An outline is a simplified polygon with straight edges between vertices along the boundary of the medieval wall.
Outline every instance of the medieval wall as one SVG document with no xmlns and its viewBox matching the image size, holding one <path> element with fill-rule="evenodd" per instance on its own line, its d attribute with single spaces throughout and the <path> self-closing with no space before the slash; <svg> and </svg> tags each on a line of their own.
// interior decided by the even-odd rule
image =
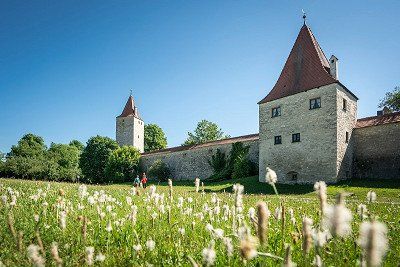
<svg viewBox="0 0 400 267">
<path fill-rule="evenodd" d="M 353 174 L 354 178 L 367 179 L 395 179 L 400 180 L 400 122 L 392 123 L 360 128 L 356 128 L 353 133 L 354 144 L 355 146 L 354 170 Z"/>
<path fill-rule="evenodd" d="M 167 164 L 171 172 L 173 178 L 177 180 L 193 180 L 198 177 L 198 178 L 203 179 L 207 178 L 213 174 L 213 171 L 208 162 L 208 161 L 216 152 L 218 148 L 228 156 L 232 147 L 232 143 L 216 144 L 211 143 L 185 150 L 177 151 L 156 152 L 148 154 L 143 154 L 141 158 L 141 164 L 145 171 L 157 160 L 160 159 Z M 249 159 L 258 165 L 258 137 L 248 141 L 243 141 L 243 145 L 249 146 Z"/>
<path fill-rule="evenodd" d="M 140 152 L 144 152 L 144 123 L 143 121 L 132 116 L 127 117 L 116 117 L 116 141 L 120 146 L 125 145 L 130 145 L 136 147 Z"/>
</svg>

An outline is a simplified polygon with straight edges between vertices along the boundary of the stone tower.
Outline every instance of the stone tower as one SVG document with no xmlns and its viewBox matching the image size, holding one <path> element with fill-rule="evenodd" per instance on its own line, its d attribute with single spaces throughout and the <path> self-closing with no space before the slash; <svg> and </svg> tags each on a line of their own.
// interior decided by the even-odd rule
<svg viewBox="0 0 400 267">
<path fill-rule="evenodd" d="M 321 180 L 328 182 L 335 182 L 341 179 L 349 178 L 352 172 L 353 144 L 351 135 L 356 122 L 357 104 L 358 98 L 338 80 L 337 58 L 333 56 L 328 61 L 312 32 L 305 23 L 301 29 L 279 77 L 275 85 L 266 97 L 259 102 L 259 166 L 260 182 L 265 176 L 267 166 L 275 170 L 281 183 L 311 183 Z"/>
<path fill-rule="evenodd" d="M 132 95 L 130 95 L 121 115 L 116 118 L 116 139 L 117 143 L 121 146 L 125 145 L 134 146 L 142 153 L 144 152 L 144 121 L 140 118 L 137 107 L 135 105 Z"/>
</svg>

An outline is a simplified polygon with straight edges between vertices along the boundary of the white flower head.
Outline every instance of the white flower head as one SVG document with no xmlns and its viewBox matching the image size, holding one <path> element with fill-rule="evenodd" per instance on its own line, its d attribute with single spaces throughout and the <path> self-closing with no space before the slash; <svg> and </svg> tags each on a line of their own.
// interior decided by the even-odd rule
<svg viewBox="0 0 400 267">
<path fill-rule="evenodd" d="M 204 248 L 202 252 L 203 260 L 203 261 L 206 266 L 210 266 L 214 265 L 214 263 L 216 258 L 216 254 L 215 250 L 211 247 L 207 248 Z"/>
<path fill-rule="evenodd" d="M 155 241 L 154 241 L 151 239 L 150 239 L 146 241 L 146 246 L 149 251 L 153 251 L 155 248 Z"/>
<path fill-rule="evenodd" d="M 359 244 L 362 249 L 367 266 L 381 266 L 382 259 L 388 249 L 387 228 L 384 224 L 379 222 L 374 221 L 372 222 L 363 222 L 360 227 L 360 235 L 358 241 Z"/>
<path fill-rule="evenodd" d="M 377 195 L 376 194 L 374 191 L 369 191 L 367 194 L 367 199 L 369 203 L 375 202 L 376 200 Z"/>
<path fill-rule="evenodd" d="M 86 261 L 87 265 L 91 266 L 92 264 L 93 266 L 94 260 L 94 247 L 90 246 L 91 247 L 87 247 L 85 248 L 86 256 Z"/>
<path fill-rule="evenodd" d="M 277 176 L 276 172 L 268 167 L 266 169 L 266 173 L 265 178 L 266 182 L 267 182 L 272 185 L 273 183 L 274 185 L 277 181 Z"/>
<path fill-rule="evenodd" d="M 106 258 L 105 255 L 100 252 L 96 255 L 95 260 L 95 261 L 100 262 L 104 262 L 105 258 Z"/>
</svg>

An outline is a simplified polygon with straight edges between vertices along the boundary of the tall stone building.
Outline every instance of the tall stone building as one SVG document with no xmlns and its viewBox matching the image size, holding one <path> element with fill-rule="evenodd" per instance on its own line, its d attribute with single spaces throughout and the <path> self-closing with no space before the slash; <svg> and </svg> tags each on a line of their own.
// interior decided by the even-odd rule
<svg viewBox="0 0 400 267">
<path fill-rule="evenodd" d="M 260 180 L 265 176 L 266 166 L 276 171 L 282 182 L 311 182 L 321 180 L 332 182 L 351 177 L 352 167 L 353 146 L 351 140 L 351 133 L 356 124 L 357 112 L 357 97 L 338 80 L 338 59 L 333 55 L 328 61 L 309 27 L 305 23 L 300 31 L 281 73 L 275 85 L 266 97 L 259 102 L 259 166 Z"/>
<path fill-rule="evenodd" d="M 139 117 L 138 109 L 135 105 L 132 95 L 130 95 L 122 112 L 116 119 L 116 139 L 117 143 L 121 146 L 125 145 L 134 146 L 142 153 L 144 152 L 144 124 L 143 120 Z"/>
</svg>

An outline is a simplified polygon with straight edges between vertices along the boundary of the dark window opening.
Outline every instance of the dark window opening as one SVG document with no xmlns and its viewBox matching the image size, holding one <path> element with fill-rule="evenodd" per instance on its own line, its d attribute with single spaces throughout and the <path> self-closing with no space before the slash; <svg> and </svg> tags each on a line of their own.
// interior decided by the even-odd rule
<svg viewBox="0 0 400 267">
<path fill-rule="evenodd" d="M 275 146 L 277 144 L 282 144 L 282 139 L 280 135 L 279 136 L 275 136 L 274 138 L 274 142 Z"/>
<path fill-rule="evenodd" d="M 292 134 L 292 142 L 300 142 L 300 133 L 294 133 L 296 134 Z"/>
<path fill-rule="evenodd" d="M 347 100 L 345 99 L 343 99 L 343 110 L 346 111 L 347 109 Z"/>
<path fill-rule="evenodd" d="M 316 98 L 314 99 L 310 99 L 310 110 L 312 109 L 316 109 L 321 107 L 321 100 L 320 98 Z"/>
<path fill-rule="evenodd" d="M 346 131 L 346 132 L 345 136 L 346 134 L 345 141 L 347 144 L 349 141 L 349 132 Z"/>
<path fill-rule="evenodd" d="M 275 107 L 277 108 L 272 108 L 272 117 L 276 117 L 281 116 L 281 108 L 279 107 Z"/>
<path fill-rule="evenodd" d="M 294 171 L 291 171 L 287 173 L 287 176 L 288 180 L 295 181 L 299 180 L 298 179 L 298 173 Z"/>
</svg>

